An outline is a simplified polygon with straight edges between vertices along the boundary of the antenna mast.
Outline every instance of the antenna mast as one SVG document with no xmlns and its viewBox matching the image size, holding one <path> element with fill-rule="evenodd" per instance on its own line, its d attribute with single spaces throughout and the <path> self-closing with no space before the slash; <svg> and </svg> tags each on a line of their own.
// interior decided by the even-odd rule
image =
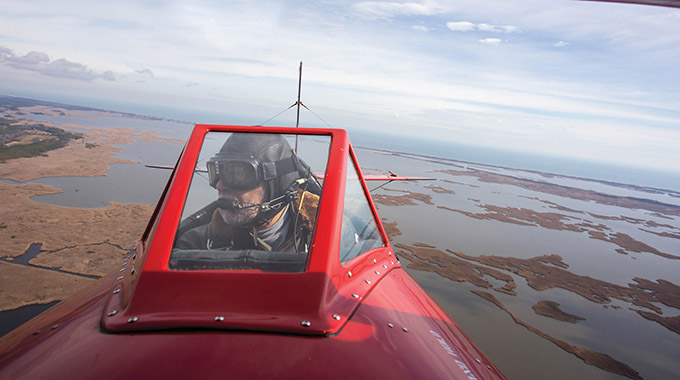
<svg viewBox="0 0 680 380">
<path fill-rule="evenodd" d="M 302 70 L 302 66 L 303 62 L 301 61 L 300 60 L 299 73 L 299 84 L 298 89 L 297 108 L 297 115 L 296 128 L 299 128 L 300 115 L 301 95 L 301 86 Z"/>
<path fill-rule="evenodd" d="M 297 113 L 296 128 L 299 128 L 300 115 L 301 97 L 301 86 L 302 70 L 302 66 L 303 62 L 301 61 L 300 60 L 299 73 L 299 77 L 298 96 L 296 104 L 297 106 Z M 298 149 L 298 145 L 299 135 L 296 135 L 295 148 L 295 152 L 297 155 Z"/>
</svg>

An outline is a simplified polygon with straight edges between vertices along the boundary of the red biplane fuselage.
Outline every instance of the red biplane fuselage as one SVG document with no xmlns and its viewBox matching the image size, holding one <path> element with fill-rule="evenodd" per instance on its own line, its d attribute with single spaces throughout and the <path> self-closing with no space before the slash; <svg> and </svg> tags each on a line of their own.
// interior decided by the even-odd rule
<svg viewBox="0 0 680 380">
<path fill-rule="evenodd" d="M 196 125 L 136 251 L 121 262 L 120 271 L 102 279 L 0 339 L 0 378 L 14 379 L 199 378 L 277 378 L 504 379 L 502 374 L 402 268 L 383 229 L 347 136 L 344 130 Z M 310 169 L 323 174 L 311 244 L 301 254 L 296 269 L 279 260 L 287 253 L 267 254 L 274 259 L 261 268 L 262 256 L 229 256 L 225 266 L 184 269 L 172 265 L 181 224 L 192 211 L 190 196 L 205 180 L 194 170 L 210 149 L 224 136 L 237 132 L 296 135 L 308 141 L 310 157 L 321 165 Z M 360 218 L 358 210 L 362 207 L 369 211 Z M 345 233 L 348 225 L 356 230 L 351 234 Z M 298 153 L 303 156 L 304 143 Z M 374 228 L 372 235 L 365 230 Z"/>
</svg>

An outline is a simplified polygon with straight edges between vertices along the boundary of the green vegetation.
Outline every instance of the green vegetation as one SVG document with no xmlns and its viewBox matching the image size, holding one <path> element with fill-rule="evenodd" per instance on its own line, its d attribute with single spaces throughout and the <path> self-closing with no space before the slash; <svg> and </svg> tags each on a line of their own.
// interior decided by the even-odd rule
<svg viewBox="0 0 680 380">
<path fill-rule="evenodd" d="M 0 118 L 0 163 L 13 158 L 30 157 L 41 155 L 49 151 L 61 148 L 67 145 L 69 141 L 82 138 L 82 135 L 65 131 L 59 128 L 46 126 L 42 124 L 15 124 L 17 120 L 6 118 Z M 20 141 L 23 136 L 25 141 Z"/>
</svg>

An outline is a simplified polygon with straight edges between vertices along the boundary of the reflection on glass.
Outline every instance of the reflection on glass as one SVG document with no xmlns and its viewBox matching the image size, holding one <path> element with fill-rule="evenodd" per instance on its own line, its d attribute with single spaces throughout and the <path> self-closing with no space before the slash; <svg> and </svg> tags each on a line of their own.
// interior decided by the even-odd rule
<svg viewBox="0 0 680 380">
<path fill-rule="evenodd" d="M 313 172 L 325 172 L 330 142 L 330 136 L 301 137 L 297 155 L 290 147 L 296 137 L 265 133 L 241 133 L 209 132 L 205 137 L 184 208 L 169 265 L 171 269 L 182 270 L 211 269 L 258 269 L 267 271 L 300 272 L 304 270 L 314 229 L 322 185 Z"/>
<path fill-rule="evenodd" d="M 340 248 L 340 258 L 342 265 L 361 254 L 375 248 L 384 246 L 384 243 L 378 230 L 375 218 L 372 212 L 366 195 L 361 184 L 356 168 L 350 156 L 348 163 L 343 215 L 343 221 Z"/>
</svg>

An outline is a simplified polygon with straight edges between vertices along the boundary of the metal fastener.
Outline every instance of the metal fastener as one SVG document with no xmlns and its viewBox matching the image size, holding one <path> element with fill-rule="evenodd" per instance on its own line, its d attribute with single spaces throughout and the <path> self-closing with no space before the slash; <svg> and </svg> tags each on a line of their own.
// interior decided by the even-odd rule
<svg viewBox="0 0 680 380">
<path fill-rule="evenodd" d="M 303 327 L 309 327 L 311 326 L 311 322 L 306 320 L 305 320 L 300 323 Z"/>
<path fill-rule="evenodd" d="M 54 324 L 56 325 L 51 326 L 51 329 L 55 329 L 61 326 L 58 324 Z"/>
<path fill-rule="evenodd" d="M 405 327 L 401 329 L 405 332 L 408 332 L 408 329 Z"/>
<path fill-rule="evenodd" d="M 138 321 L 139 319 L 139 318 L 135 316 L 136 317 L 132 317 L 128 319 L 127 323 L 133 323 Z"/>
<path fill-rule="evenodd" d="M 354 298 L 359 298 L 359 295 L 355 293 L 353 293 L 352 296 Z"/>
<path fill-rule="evenodd" d="M 348 271 L 348 275 L 351 279 L 352 275 L 352 272 L 350 271 Z"/>
<path fill-rule="evenodd" d="M 117 281 L 119 281 L 125 278 L 123 277 L 125 276 L 119 276 L 117 279 Z"/>
<path fill-rule="evenodd" d="M 338 314 L 334 314 L 333 313 L 332 318 L 336 320 L 340 320 L 341 318 Z"/>
<path fill-rule="evenodd" d="M 376 275 L 380 275 L 380 272 L 379 271 L 375 271 L 375 272 Z"/>
<path fill-rule="evenodd" d="M 110 317 L 111 316 L 113 316 L 117 314 L 117 310 L 113 310 L 111 311 L 106 315 Z"/>
<path fill-rule="evenodd" d="M 217 316 L 213 319 L 218 322 L 222 322 L 224 320 L 224 316 Z"/>
<path fill-rule="evenodd" d="M 373 259 L 373 263 L 377 263 L 377 260 L 375 259 Z"/>
<path fill-rule="evenodd" d="M 386 325 L 390 328 L 393 328 L 395 326 L 391 323 L 389 323 Z"/>
<path fill-rule="evenodd" d="M 116 288 L 113 292 L 113 294 L 117 294 L 120 293 L 121 289 L 119 287 L 117 290 Z"/>
<path fill-rule="evenodd" d="M 383 268 L 387 269 L 388 268 L 387 265 L 383 264 Z"/>
<path fill-rule="evenodd" d="M 370 286 L 371 282 L 372 281 L 367 280 L 365 280 L 366 284 L 369 284 Z"/>
</svg>

